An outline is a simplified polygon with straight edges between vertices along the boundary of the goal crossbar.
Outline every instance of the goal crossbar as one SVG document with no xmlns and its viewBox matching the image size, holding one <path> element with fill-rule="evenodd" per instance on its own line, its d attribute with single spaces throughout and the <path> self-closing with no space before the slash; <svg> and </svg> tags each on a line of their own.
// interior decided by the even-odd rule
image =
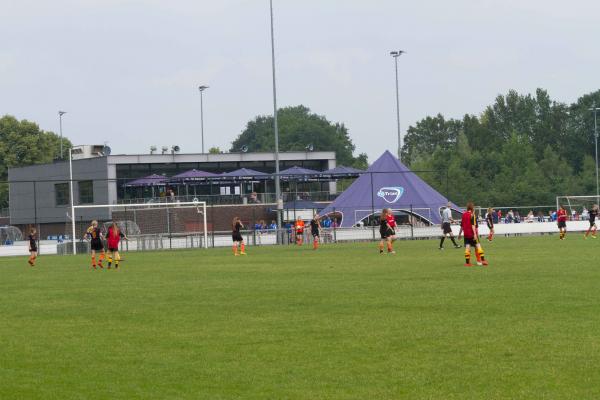
<svg viewBox="0 0 600 400">
<path fill-rule="evenodd" d="M 75 211 L 79 209 L 98 209 L 98 208 L 126 210 L 138 209 L 145 210 L 175 209 L 188 208 L 196 208 L 202 214 L 204 243 L 208 244 L 207 217 L 207 207 L 205 201 L 193 201 L 189 202 L 152 203 L 115 204 L 106 204 L 72 205 L 71 208 L 71 217 L 72 239 L 73 255 L 77 255 L 76 244 L 77 240 L 76 229 L 76 218 Z"/>
</svg>

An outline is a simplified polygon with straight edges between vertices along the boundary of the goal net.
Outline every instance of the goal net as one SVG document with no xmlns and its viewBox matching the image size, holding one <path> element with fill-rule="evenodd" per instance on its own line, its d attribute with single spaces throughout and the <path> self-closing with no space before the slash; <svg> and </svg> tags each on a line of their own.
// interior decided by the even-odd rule
<svg viewBox="0 0 600 400">
<path fill-rule="evenodd" d="M 85 234 L 92 221 L 97 221 L 99 227 L 105 236 L 110 226 L 115 222 L 119 228 L 130 240 L 120 242 L 121 249 L 127 251 L 138 251 L 168 249 L 201 248 L 206 248 L 208 244 L 207 221 L 207 211 L 205 202 L 196 201 L 188 202 L 98 205 L 83 205 L 73 206 L 65 231 L 66 235 L 71 237 L 70 253 L 75 254 L 88 251 L 89 245 L 85 239 Z"/>
<path fill-rule="evenodd" d="M 587 220 L 589 215 L 587 211 L 591 210 L 594 205 L 600 204 L 599 197 L 597 196 L 557 196 L 557 200 L 556 205 L 557 209 L 562 205 L 566 209 L 571 220 Z"/>
</svg>

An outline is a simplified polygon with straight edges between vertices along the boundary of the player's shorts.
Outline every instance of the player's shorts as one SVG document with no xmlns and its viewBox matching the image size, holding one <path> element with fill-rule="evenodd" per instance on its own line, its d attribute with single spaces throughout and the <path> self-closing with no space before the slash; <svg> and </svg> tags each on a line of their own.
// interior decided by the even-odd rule
<svg viewBox="0 0 600 400">
<path fill-rule="evenodd" d="M 475 238 L 466 238 L 465 236 L 464 241 L 465 248 L 468 245 L 475 247 L 477 244 Z"/>
<path fill-rule="evenodd" d="M 595 220 L 590 220 L 589 223 L 590 223 L 590 227 L 592 227 L 596 225 L 595 222 Z"/>
<path fill-rule="evenodd" d="M 32 252 L 36 252 L 38 251 L 37 246 L 30 246 L 29 251 Z"/>
<path fill-rule="evenodd" d="M 488 230 L 489 228 L 490 230 L 494 228 L 494 225 L 488 222 L 487 223 Z"/>
<path fill-rule="evenodd" d="M 391 237 L 395 235 L 395 231 L 392 229 L 388 229 L 384 230 L 380 229 L 381 240 L 382 239 L 386 239 Z"/>
<path fill-rule="evenodd" d="M 235 242 L 241 242 L 243 241 L 243 237 L 242 237 L 241 233 L 233 233 L 232 236 L 232 240 Z"/>
<path fill-rule="evenodd" d="M 320 235 L 319 231 L 312 231 L 311 234 L 314 237 L 319 237 Z"/>
<path fill-rule="evenodd" d="M 442 229 L 444 234 L 450 234 L 452 233 L 451 224 L 448 222 L 444 222 L 442 225 Z"/>
<path fill-rule="evenodd" d="M 92 239 L 91 242 L 91 250 L 98 251 L 100 251 L 104 249 L 104 247 L 102 241 L 99 239 Z"/>
<path fill-rule="evenodd" d="M 296 236 L 303 236 L 304 232 L 305 231 L 296 231 Z"/>
<path fill-rule="evenodd" d="M 564 228 L 566 229 L 566 221 L 558 221 L 558 227 L 559 229 Z"/>
<path fill-rule="evenodd" d="M 111 252 L 118 252 L 119 250 L 118 246 L 116 247 L 108 247 L 108 250 Z"/>
</svg>

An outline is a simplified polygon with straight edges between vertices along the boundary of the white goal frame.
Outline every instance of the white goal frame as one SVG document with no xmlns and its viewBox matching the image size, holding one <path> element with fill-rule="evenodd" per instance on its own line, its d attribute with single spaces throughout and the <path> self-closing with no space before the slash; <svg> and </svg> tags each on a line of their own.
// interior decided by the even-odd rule
<svg viewBox="0 0 600 400">
<path fill-rule="evenodd" d="M 557 211 L 560 207 L 561 199 L 565 200 L 568 204 L 569 208 L 572 209 L 572 207 L 570 201 L 572 199 L 595 199 L 595 204 L 600 204 L 600 196 L 594 195 L 583 196 L 579 195 L 580 196 L 574 196 L 564 195 L 562 196 L 557 196 L 556 199 L 556 209 Z"/>
<path fill-rule="evenodd" d="M 121 204 L 101 204 L 79 205 L 72 205 L 71 208 L 72 245 L 73 249 L 73 255 L 77 255 L 76 242 L 77 244 L 76 225 L 76 210 L 81 209 L 93 209 L 97 208 L 116 209 L 125 209 L 129 210 L 136 209 L 167 209 L 190 208 L 196 208 L 200 214 L 202 212 L 203 224 L 203 234 L 205 246 L 208 246 L 207 212 L 207 206 L 205 201 L 194 201 L 190 202 L 177 202 L 155 203 L 143 203 Z"/>
</svg>

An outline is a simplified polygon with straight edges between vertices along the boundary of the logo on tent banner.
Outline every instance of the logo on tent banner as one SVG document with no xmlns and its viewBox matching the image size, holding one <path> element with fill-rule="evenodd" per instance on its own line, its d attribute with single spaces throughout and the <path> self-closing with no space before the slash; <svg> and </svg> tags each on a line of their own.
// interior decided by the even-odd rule
<svg viewBox="0 0 600 400">
<path fill-rule="evenodd" d="M 404 187 L 381 187 L 377 193 L 377 196 L 382 198 L 388 203 L 394 203 L 398 201 L 404 192 Z"/>
</svg>

